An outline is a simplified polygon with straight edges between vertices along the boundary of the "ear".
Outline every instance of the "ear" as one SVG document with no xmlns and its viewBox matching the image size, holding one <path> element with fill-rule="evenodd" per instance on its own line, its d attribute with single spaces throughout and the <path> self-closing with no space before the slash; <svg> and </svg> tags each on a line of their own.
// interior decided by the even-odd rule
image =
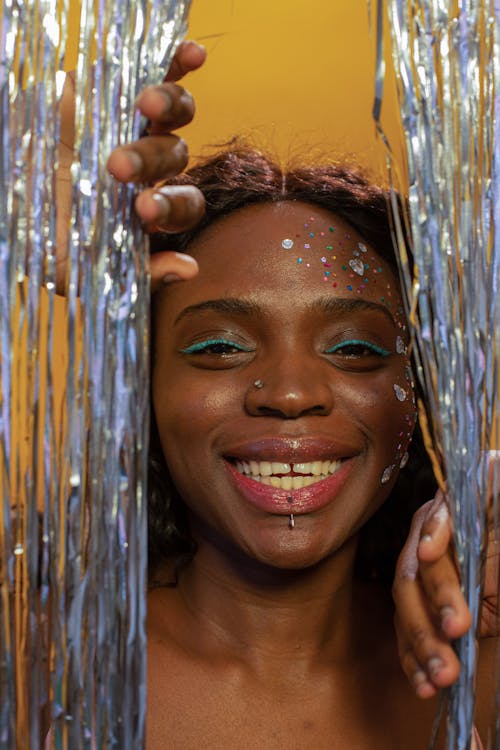
<svg viewBox="0 0 500 750">
<path fill-rule="evenodd" d="M 163 286 L 164 284 L 176 281 L 188 280 L 194 277 L 198 272 L 198 265 L 195 259 L 187 254 L 170 251 L 162 251 L 151 256 L 150 262 L 151 284 L 151 292 L 153 293 Z"/>
</svg>

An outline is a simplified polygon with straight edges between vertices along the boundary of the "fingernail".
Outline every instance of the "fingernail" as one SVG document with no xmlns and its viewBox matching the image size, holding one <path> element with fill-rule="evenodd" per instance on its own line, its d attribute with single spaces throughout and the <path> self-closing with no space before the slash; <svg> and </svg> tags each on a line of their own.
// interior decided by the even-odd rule
<svg viewBox="0 0 500 750">
<path fill-rule="evenodd" d="M 420 542 L 428 542 L 432 541 L 432 535 L 428 534 L 424 534 L 420 539 Z"/>
<path fill-rule="evenodd" d="M 429 659 L 428 666 L 428 670 L 431 677 L 435 677 L 439 674 L 442 669 L 444 665 L 441 659 L 437 657 Z"/>
<path fill-rule="evenodd" d="M 422 670 L 418 670 L 414 673 L 413 677 L 413 681 L 415 688 L 419 688 L 417 687 L 427 681 L 427 677 L 426 673 Z"/>
<path fill-rule="evenodd" d="M 170 95 L 165 91 L 160 91 L 162 92 L 157 92 L 161 95 L 163 103 L 162 108 L 162 114 L 166 114 L 171 112 L 172 106 L 172 99 Z"/>
<path fill-rule="evenodd" d="M 202 44 L 193 40 L 189 40 L 186 42 L 186 46 L 191 46 L 196 47 L 201 50 L 204 51 L 206 51 L 206 47 Z"/>
<path fill-rule="evenodd" d="M 143 162 L 141 157 L 134 151 L 127 151 L 127 155 L 129 162 L 132 167 L 133 171 L 133 176 L 137 175 L 142 171 L 143 167 Z"/>
<path fill-rule="evenodd" d="M 451 624 L 451 620 L 455 614 L 455 610 L 449 606 L 444 606 L 440 611 L 441 625 L 444 630 L 448 624 Z"/>
<path fill-rule="evenodd" d="M 439 507 L 435 513 L 434 516 L 438 521 L 442 522 L 447 521 L 449 516 L 449 512 L 446 503 L 443 502 Z"/>
<path fill-rule="evenodd" d="M 197 265 L 197 263 L 195 259 L 191 256 L 187 254 L 179 252 L 175 252 L 175 256 L 180 259 L 193 265 Z"/>
<path fill-rule="evenodd" d="M 160 218 L 163 220 L 167 218 L 170 214 L 171 206 L 170 202 L 166 196 L 160 192 L 154 192 L 152 196 L 153 200 L 158 203 L 160 208 L 161 214 Z"/>
<path fill-rule="evenodd" d="M 162 279 L 163 283 L 168 284 L 168 283 L 181 280 L 181 277 L 174 273 L 168 273 Z"/>
</svg>

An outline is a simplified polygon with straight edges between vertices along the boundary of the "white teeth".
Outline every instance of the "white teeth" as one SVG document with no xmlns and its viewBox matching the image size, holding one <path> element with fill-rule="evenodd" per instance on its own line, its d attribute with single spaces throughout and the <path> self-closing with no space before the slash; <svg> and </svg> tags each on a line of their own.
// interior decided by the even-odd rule
<svg viewBox="0 0 500 750">
<path fill-rule="evenodd" d="M 298 474 L 310 474 L 310 464 L 308 463 L 294 463 L 293 466 L 294 472 Z"/>
<path fill-rule="evenodd" d="M 271 462 L 267 462 L 263 461 L 262 462 L 258 462 L 259 466 L 259 474 L 264 477 L 270 476 L 273 473 L 272 470 Z"/>
<path fill-rule="evenodd" d="M 287 474 L 291 472 L 291 467 L 289 463 L 271 462 L 272 474 Z"/>
<path fill-rule="evenodd" d="M 341 465 L 341 461 L 318 461 L 298 463 L 270 461 L 243 461 L 237 460 L 236 465 L 237 470 L 241 473 L 252 477 L 255 481 L 284 490 L 301 489 L 326 478 L 336 472 Z"/>
<path fill-rule="evenodd" d="M 320 476 L 322 472 L 322 462 L 320 461 L 316 461 L 312 463 L 311 473 L 315 476 Z"/>
</svg>

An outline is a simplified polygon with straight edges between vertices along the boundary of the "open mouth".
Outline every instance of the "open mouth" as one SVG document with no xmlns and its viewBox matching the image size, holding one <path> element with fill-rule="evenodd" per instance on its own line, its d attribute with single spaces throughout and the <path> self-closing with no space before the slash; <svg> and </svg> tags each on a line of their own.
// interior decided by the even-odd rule
<svg viewBox="0 0 500 750">
<path fill-rule="evenodd" d="M 233 465 L 239 473 L 250 478 L 255 481 L 278 489 L 287 490 L 301 489 L 322 481 L 336 473 L 342 464 L 342 460 L 320 460 L 308 462 L 297 462 L 257 461 L 253 460 L 249 461 L 235 460 Z"/>
</svg>

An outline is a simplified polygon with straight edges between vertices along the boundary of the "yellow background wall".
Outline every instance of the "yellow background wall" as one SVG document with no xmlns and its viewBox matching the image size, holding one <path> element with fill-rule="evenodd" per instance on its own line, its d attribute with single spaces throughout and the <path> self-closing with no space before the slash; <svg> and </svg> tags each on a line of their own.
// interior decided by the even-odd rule
<svg viewBox="0 0 500 750">
<path fill-rule="evenodd" d="M 183 130 L 193 156 L 203 153 L 206 144 L 221 144 L 236 134 L 249 136 L 285 160 L 289 157 L 322 158 L 326 155 L 353 159 L 379 175 L 384 174 L 381 145 L 377 142 L 371 113 L 374 93 L 375 41 L 376 0 L 255 0 L 193 0 L 190 18 L 189 37 L 204 43 L 209 53 L 205 67 L 188 78 L 186 84 L 195 97 L 198 109 L 195 122 Z M 388 74 L 383 115 L 385 128 L 394 148 L 398 149 L 401 142 L 393 76 Z M 372 11 L 372 34 L 369 27 L 369 5 Z"/>
<path fill-rule="evenodd" d="M 183 130 L 194 157 L 206 152 L 206 146 L 224 143 L 235 135 L 242 135 L 255 141 L 283 159 L 301 157 L 322 159 L 326 156 L 354 160 L 385 180 L 385 170 L 380 142 L 376 139 L 372 113 L 374 90 L 376 0 L 192 0 L 188 36 L 205 44 L 209 53 L 205 68 L 187 77 L 187 86 L 195 96 L 198 112 L 195 122 Z M 391 62 L 386 54 L 388 65 L 383 113 L 384 128 L 397 154 L 402 143 Z M 71 71 L 76 65 L 77 41 L 80 0 L 70 0 L 70 24 L 68 30 L 66 69 Z"/>
</svg>

